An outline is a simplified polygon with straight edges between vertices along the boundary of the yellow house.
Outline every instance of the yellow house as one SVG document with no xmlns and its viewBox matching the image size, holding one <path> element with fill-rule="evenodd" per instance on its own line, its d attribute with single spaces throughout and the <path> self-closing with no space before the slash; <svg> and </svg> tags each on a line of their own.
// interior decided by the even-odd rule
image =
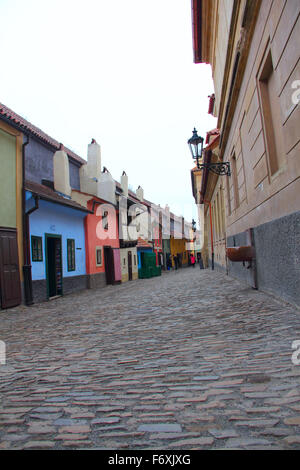
<svg viewBox="0 0 300 470">
<path fill-rule="evenodd" d="M 22 294 L 21 283 L 23 280 L 22 268 L 23 264 L 23 236 L 22 203 L 22 187 L 23 183 L 22 170 L 22 154 L 23 134 L 10 123 L 10 119 L 6 117 L 4 108 L 0 103 L 0 165 L 1 169 L 0 200 L 1 200 L 0 211 L 0 302 L 1 309 L 15 306 L 21 303 L 22 299 Z"/>
<path fill-rule="evenodd" d="M 171 235 L 170 242 L 170 250 L 172 258 L 172 262 L 173 268 L 175 265 L 174 260 L 174 256 L 177 256 L 179 259 L 179 267 L 180 265 L 184 266 L 188 264 L 188 253 L 186 249 L 186 240 L 184 239 L 177 239 L 172 236 Z"/>
<path fill-rule="evenodd" d="M 176 255 L 179 261 L 179 266 L 187 266 L 189 258 L 188 244 L 189 240 L 188 240 L 185 235 L 184 225 L 184 221 L 183 217 L 178 217 L 171 213 L 170 216 L 171 227 L 170 246 L 170 251 L 172 259 L 172 263 L 173 267 L 175 266 L 174 257 Z"/>
</svg>

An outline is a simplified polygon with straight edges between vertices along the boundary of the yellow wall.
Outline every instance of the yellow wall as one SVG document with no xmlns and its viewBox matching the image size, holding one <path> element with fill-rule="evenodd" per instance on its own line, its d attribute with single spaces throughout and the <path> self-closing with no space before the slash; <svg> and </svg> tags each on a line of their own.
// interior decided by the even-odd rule
<svg viewBox="0 0 300 470">
<path fill-rule="evenodd" d="M 23 279 L 23 268 L 22 270 L 23 262 L 23 234 L 22 211 L 22 152 L 23 134 L 5 123 L 0 122 L 0 129 L 5 132 L 15 137 L 16 137 L 16 181 L 14 182 L 16 186 L 16 222 L 15 226 L 17 230 L 18 249 L 19 259 L 19 266 L 20 276 L 21 282 Z M 4 226 L 3 225 L 0 220 L 0 226 Z"/>
<path fill-rule="evenodd" d="M 176 239 L 172 237 L 171 236 L 170 243 L 170 249 L 172 257 L 178 254 L 182 254 L 182 265 L 184 265 L 188 264 L 188 253 L 186 249 L 186 240 L 182 239 Z M 172 258 L 173 267 L 174 266 L 174 262 Z"/>
</svg>

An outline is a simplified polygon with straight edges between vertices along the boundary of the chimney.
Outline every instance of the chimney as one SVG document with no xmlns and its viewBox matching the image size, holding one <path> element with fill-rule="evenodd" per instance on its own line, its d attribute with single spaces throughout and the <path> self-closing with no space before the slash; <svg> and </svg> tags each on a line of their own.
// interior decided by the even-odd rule
<svg viewBox="0 0 300 470">
<path fill-rule="evenodd" d="M 101 148 L 99 144 L 98 144 L 94 138 L 88 146 L 88 155 L 87 172 L 87 176 L 91 178 L 95 178 L 99 180 L 100 180 L 101 172 Z"/>
<path fill-rule="evenodd" d="M 123 173 L 121 177 L 121 187 L 123 191 L 123 195 L 124 197 L 128 197 L 128 176 L 127 176 L 125 171 L 123 171 Z"/>
<path fill-rule="evenodd" d="M 71 195 L 70 177 L 69 170 L 69 160 L 64 148 L 63 144 L 60 144 L 60 148 L 55 153 L 53 157 L 54 179 L 54 189 L 59 192 L 70 197 Z"/>
<path fill-rule="evenodd" d="M 103 171 L 101 172 L 100 179 L 97 184 L 97 196 L 100 198 L 104 199 L 104 200 L 113 204 L 116 204 L 116 183 L 113 178 L 112 176 L 106 167 L 103 167 Z"/>
<path fill-rule="evenodd" d="M 136 191 L 136 195 L 138 199 L 142 202 L 143 202 L 144 198 L 144 192 L 142 188 L 141 187 L 140 185 Z"/>
</svg>

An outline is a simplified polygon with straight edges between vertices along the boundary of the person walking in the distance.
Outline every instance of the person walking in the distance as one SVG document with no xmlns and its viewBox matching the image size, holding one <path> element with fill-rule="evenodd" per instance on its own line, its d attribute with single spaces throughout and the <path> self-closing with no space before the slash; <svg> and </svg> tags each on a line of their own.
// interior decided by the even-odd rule
<svg viewBox="0 0 300 470">
<path fill-rule="evenodd" d="M 190 260 L 191 258 L 191 264 L 194 269 L 196 261 L 196 260 L 194 255 L 192 253 Z"/>
<path fill-rule="evenodd" d="M 173 256 L 175 266 L 175 270 L 179 269 L 178 268 L 178 256 L 176 255 Z"/>
</svg>

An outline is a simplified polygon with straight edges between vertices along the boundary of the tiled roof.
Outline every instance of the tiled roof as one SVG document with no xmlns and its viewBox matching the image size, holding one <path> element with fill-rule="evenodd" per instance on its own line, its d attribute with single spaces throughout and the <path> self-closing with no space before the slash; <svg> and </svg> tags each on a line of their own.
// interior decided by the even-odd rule
<svg viewBox="0 0 300 470">
<path fill-rule="evenodd" d="M 140 237 L 138 237 L 138 241 L 137 248 L 152 248 L 152 244 L 149 243 Z"/>
<path fill-rule="evenodd" d="M 42 199 L 51 202 L 67 206 L 71 208 L 90 213 L 92 212 L 90 211 L 76 202 L 61 195 L 56 192 L 52 189 L 46 186 L 33 182 L 29 181 L 25 181 L 25 189 L 38 196 Z"/>
<path fill-rule="evenodd" d="M 206 136 L 206 140 L 205 143 L 208 144 L 209 142 L 209 140 L 212 135 L 216 135 L 219 136 L 220 134 L 220 130 L 218 128 L 214 128 L 216 129 L 213 129 L 207 132 Z"/>
<path fill-rule="evenodd" d="M 205 150 L 209 150 L 215 147 L 218 142 L 220 138 L 220 134 L 218 134 L 220 133 L 216 134 L 214 138 L 211 141 L 204 149 Z"/>
<path fill-rule="evenodd" d="M 61 146 L 61 143 L 60 143 L 48 135 L 40 129 L 29 122 L 16 113 L 6 106 L 0 102 L 0 120 L 2 116 L 9 120 L 14 125 L 18 127 L 21 131 L 28 132 L 58 150 Z M 82 164 L 86 163 L 86 160 L 83 159 L 75 153 L 66 147 L 64 148 L 69 157 L 70 157 Z"/>
</svg>

